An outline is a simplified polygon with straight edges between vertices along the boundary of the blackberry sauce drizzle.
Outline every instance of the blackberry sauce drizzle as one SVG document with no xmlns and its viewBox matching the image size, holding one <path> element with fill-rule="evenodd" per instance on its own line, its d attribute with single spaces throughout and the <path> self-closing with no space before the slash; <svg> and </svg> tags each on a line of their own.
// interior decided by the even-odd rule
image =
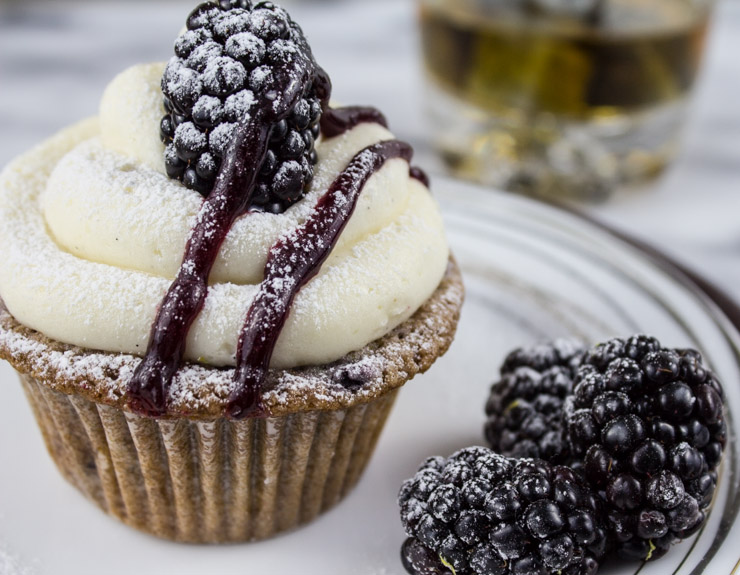
<svg viewBox="0 0 740 575">
<path fill-rule="evenodd" d="M 427 189 L 430 189 L 430 181 L 428 175 L 420 168 L 416 166 L 412 166 L 414 167 L 410 167 L 409 173 L 410 177 L 417 180 L 423 184 Z"/>
<path fill-rule="evenodd" d="M 326 110 L 320 119 L 321 133 L 324 138 L 332 138 L 343 134 L 361 123 L 377 123 L 387 128 L 388 124 L 384 115 L 378 110 L 372 107 L 354 106 L 349 106 L 341 108 Z"/>
<path fill-rule="evenodd" d="M 392 140 L 370 146 L 359 152 L 318 201 L 313 212 L 303 225 L 281 239 L 270 249 L 265 268 L 264 278 L 249 310 L 238 344 L 234 387 L 225 413 L 230 418 L 259 417 L 267 415 L 261 399 L 261 387 L 267 375 L 269 364 L 275 344 L 289 313 L 291 305 L 298 292 L 318 271 L 328 256 L 353 212 L 363 188 L 369 178 L 388 160 L 396 158 L 411 160 L 412 150 L 408 143 Z"/>
<path fill-rule="evenodd" d="M 320 122 L 321 128 L 321 134 L 326 138 L 332 138 L 343 134 L 361 123 L 376 123 L 388 129 L 388 124 L 386 118 L 380 111 L 373 107 L 357 106 L 349 106 L 330 110 L 323 114 Z M 414 166 L 410 168 L 409 173 L 410 177 L 419 181 L 426 187 L 430 188 L 430 181 L 426 173 L 420 168 Z"/>
<path fill-rule="evenodd" d="M 263 121 L 258 111 L 254 118 L 245 118 L 240 125 L 231 149 L 224 162 L 213 190 L 204 202 L 187 242 L 183 262 L 160 306 L 152 330 L 146 355 L 137 367 L 128 387 L 129 405 L 136 412 L 151 416 L 160 416 L 166 412 L 167 393 L 172 379 L 183 358 L 188 331 L 204 304 L 208 289 L 208 277 L 221 245 L 235 219 L 247 208 L 254 186 L 254 182 L 268 146 L 273 124 Z"/>
<path fill-rule="evenodd" d="M 254 190 L 256 178 L 264 160 L 274 126 L 288 115 L 307 87 L 313 85 L 325 110 L 331 93 L 331 82 L 325 71 L 311 58 L 303 55 L 311 53 L 306 46 L 305 52 L 274 72 L 274 81 L 265 91 L 253 114 L 242 118 L 221 166 L 213 189 L 202 205 L 197 221 L 188 238 L 182 263 L 159 308 L 151 332 L 146 354 L 137 367 L 128 386 L 129 407 L 135 412 L 154 417 L 166 414 L 168 391 L 173 377 L 182 362 L 189 330 L 204 304 L 208 289 L 208 278 L 221 246 L 235 219 L 247 211 Z"/>
<path fill-rule="evenodd" d="M 173 377 L 182 362 L 189 329 L 203 306 L 208 290 L 208 276 L 222 244 L 235 219 L 247 210 L 258 172 L 266 152 L 274 124 L 282 118 L 279 114 L 264 114 L 264 105 L 253 116 L 242 120 L 218 176 L 214 189 L 205 201 L 189 237 L 181 267 L 163 300 L 153 326 L 146 354 L 138 366 L 128 386 L 129 407 L 137 413 L 155 417 L 166 414 L 168 391 Z M 266 377 L 273 350 L 297 293 L 318 271 L 333 247 L 352 213 L 365 183 L 387 160 L 395 158 L 411 161 L 412 149 L 407 143 L 391 140 L 371 146 L 358 153 L 317 203 L 314 211 L 303 225 L 275 244 L 268 254 L 263 281 L 250 308 L 238 342 L 234 386 L 225 413 L 232 418 L 263 417 L 268 415 L 261 398 L 261 387 Z M 317 65 L 312 80 L 321 95 L 324 108 L 320 126 L 325 137 L 335 137 L 364 122 L 376 122 L 386 126 L 386 120 L 380 112 L 372 108 L 354 107 L 331 110 L 327 108 L 331 87 L 328 75 Z M 289 111 L 292 104 L 301 95 L 294 82 L 286 81 L 284 91 L 285 109 Z M 315 238 L 309 250 L 304 250 L 310 238 Z M 410 170 L 410 174 L 418 179 L 417 170 Z"/>
</svg>

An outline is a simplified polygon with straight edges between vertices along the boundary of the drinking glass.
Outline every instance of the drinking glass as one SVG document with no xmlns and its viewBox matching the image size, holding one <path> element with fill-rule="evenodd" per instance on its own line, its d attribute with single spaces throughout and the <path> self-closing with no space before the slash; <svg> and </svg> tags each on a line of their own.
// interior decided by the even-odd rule
<svg viewBox="0 0 740 575">
<path fill-rule="evenodd" d="M 551 196 L 596 199 L 607 197 L 619 183 L 642 181 L 658 174 L 675 156 L 690 93 L 699 69 L 713 0 L 418 0 L 423 57 L 428 86 L 427 98 L 433 142 L 450 168 L 458 175 L 511 190 Z"/>
</svg>

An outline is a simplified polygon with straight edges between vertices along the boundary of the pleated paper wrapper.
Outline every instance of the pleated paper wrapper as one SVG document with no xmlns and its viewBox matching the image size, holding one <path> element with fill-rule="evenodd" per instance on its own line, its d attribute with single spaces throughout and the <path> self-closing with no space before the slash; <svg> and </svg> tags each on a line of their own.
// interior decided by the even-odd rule
<svg viewBox="0 0 740 575">
<path fill-rule="evenodd" d="M 64 477 L 103 510 L 135 528 L 166 539 L 196 543 L 236 542 L 264 539 L 310 521 L 337 503 L 355 486 L 369 460 L 398 391 L 394 390 L 373 401 L 343 410 L 311 411 L 264 419 L 195 421 L 184 418 L 160 420 L 139 416 L 77 396 L 54 391 L 29 376 L 20 377 L 51 456 Z"/>
</svg>

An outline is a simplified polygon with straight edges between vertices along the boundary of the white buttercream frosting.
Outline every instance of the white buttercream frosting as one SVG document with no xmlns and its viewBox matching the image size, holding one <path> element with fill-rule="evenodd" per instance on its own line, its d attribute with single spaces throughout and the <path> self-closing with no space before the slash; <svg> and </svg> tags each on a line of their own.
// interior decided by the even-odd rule
<svg viewBox="0 0 740 575">
<path fill-rule="evenodd" d="M 202 203 L 201 196 L 165 176 L 158 124 L 163 112 L 159 85 L 163 64 L 134 66 L 116 78 L 105 92 L 99 117 L 69 128 L 11 163 L 0 177 L 0 236 L 6 261 L 0 268 L 0 293 L 11 313 L 22 323 L 60 341 L 98 350 L 143 354 L 158 305 L 180 265 L 186 240 Z M 422 184 L 409 176 L 406 162 L 392 159 L 370 178 L 343 233 L 320 273 L 298 293 L 275 350 L 272 366 L 285 367 L 328 363 L 382 336 L 410 316 L 436 289 L 447 265 L 448 251 L 438 207 Z M 212 272 L 205 306 L 193 325 L 187 343 L 186 359 L 213 365 L 233 365 L 238 334 L 262 276 L 268 249 L 281 237 L 304 222 L 319 198 L 356 153 L 368 145 L 394 137 L 384 127 L 374 124 L 362 124 L 342 136 L 318 142 L 315 177 L 305 198 L 282 214 L 250 213 L 239 218 L 231 229 Z"/>
</svg>

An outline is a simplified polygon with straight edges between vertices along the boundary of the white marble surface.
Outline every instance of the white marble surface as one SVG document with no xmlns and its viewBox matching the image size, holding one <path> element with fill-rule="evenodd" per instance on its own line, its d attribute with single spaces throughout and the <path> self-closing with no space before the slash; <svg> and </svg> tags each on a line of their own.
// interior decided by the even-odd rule
<svg viewBox="0 0 740 575">
<path fill-rule="evenodd" d="M 166 59 L 192 1 L 119 2 L 0 2 L 0 165 L 61 127 L 95 112 L 102 89 L 116 72 L 135 62 Z M 724 0 L 716 12 L 705 65 L 687 125 L 683 150 L 677 162 L 662 178 L 637 190 L 621 190 L 608 204 L 584 207 L 585 211 L 650 242 L 700 270 L 740 300 L 740 111 L 740 76 L 736 59 L 740 46 L 740 1 Z M 335 1 L 285 0 L 310 39 L 318 59 L 333 77 L 335 100 L 350 103 L 373 103 L 385 112 L 398 136 L 415 144 L 419 163 L 434 174 L 442 169 L 425 142 L 425 121 L 420 104 L 424 90 L 419 62 L 413 0 Z"/>
</svg>

